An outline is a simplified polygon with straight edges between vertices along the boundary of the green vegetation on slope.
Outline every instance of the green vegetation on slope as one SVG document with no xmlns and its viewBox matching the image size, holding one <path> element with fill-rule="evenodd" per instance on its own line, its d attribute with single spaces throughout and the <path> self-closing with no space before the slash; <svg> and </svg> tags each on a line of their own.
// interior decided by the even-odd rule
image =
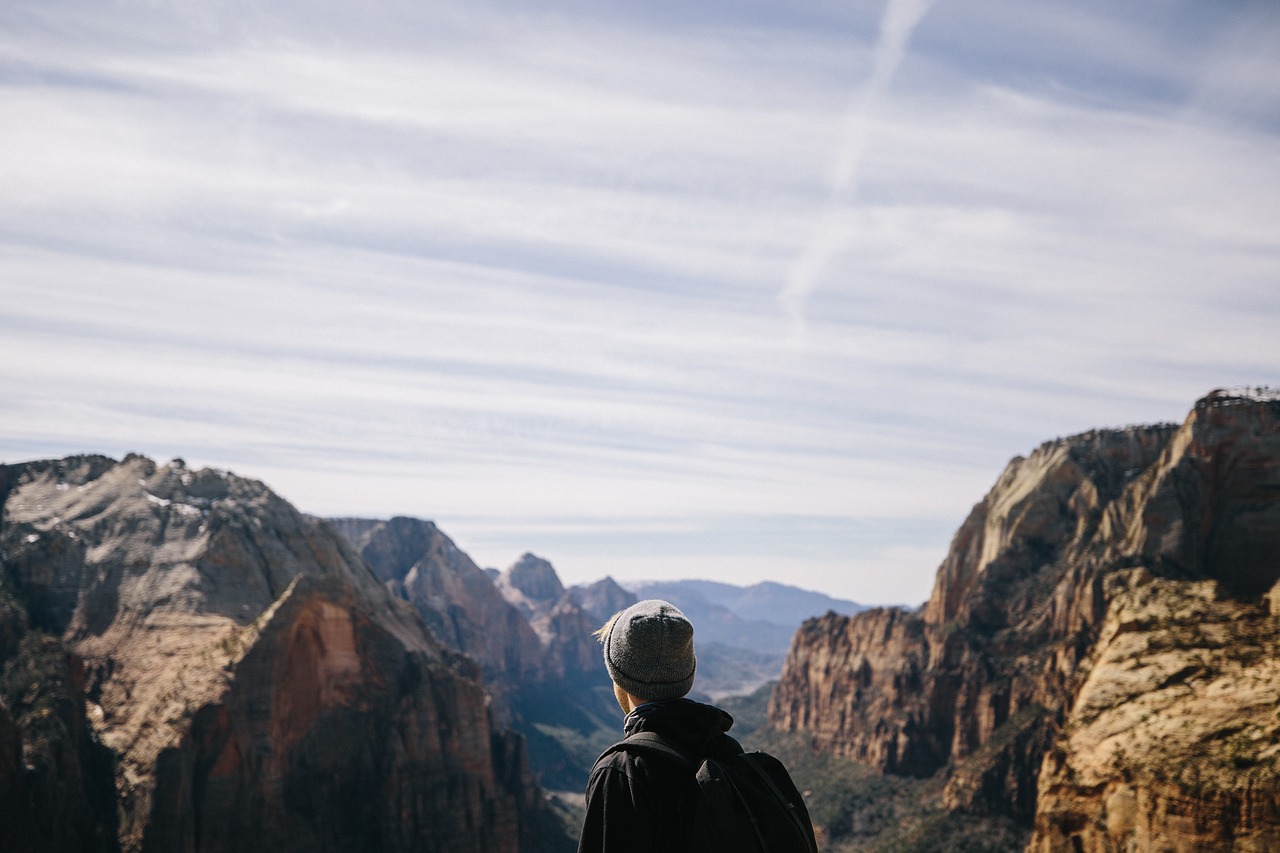
<svg viewBox="0 0 1280 853">
<path fill-rule="evenodd" d="M 804 795 L 824 853 L 1003 853 L 1024 848 L 1028 832 L 1007 820 L 972 816 L 947 811 L 942 804 L 943 777 L 922 780 L 883 774 L 858 762 L 815 751 L 803 735 L 779 732 L 767 724 L 766 707 L 774 685 L 769 683 L 748 696 L 730 697 L 718 703 L 736 719 L 732 733 L 747 749 L 769 751 L 784 762 Z M 599 753 L 621 736 L 621 716 L 607 687 L 583 685 L 576 694 L 568 684 L 522 691 L 519 702 L 531 753 L 544 768 L 543 787 L 554 793 L 549 801 L 555 813 L 576 837 L 583 812 L 580 794 L 586 783 L 581 767 L 589 767 Z"/>
<path fill-rule="evenodd" d="M 1003 853 L 1024 848 L 1028 832 L 1009 821 L 948 812 L 943 806 L 941 795 L 944 781 L 940 776 L 924 780 L 887 775 L 851 760 L 816 752 L 803 735 L 779 732 L 767 724 L 766 707 L 773 685 L 768 684 L 749 696 L 726 699 L 721 705 L 736 718 L 733 733 L 747 748 L 768 751 L 784 762 L 804 796 L 825 853 Z"/>
</svg>

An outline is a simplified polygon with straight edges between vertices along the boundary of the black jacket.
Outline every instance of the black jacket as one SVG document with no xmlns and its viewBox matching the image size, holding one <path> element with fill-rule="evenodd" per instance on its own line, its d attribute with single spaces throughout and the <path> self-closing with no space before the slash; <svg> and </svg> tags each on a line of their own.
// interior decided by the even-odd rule
<svg viewBox="0 0 1280 853">
<path fill-rule="evenodd" d="M 693 774 L 676 762 L 619 751 L 601 756 L 591 771 L 586 798 L 586 811 L 578 853 L 677 853 L 686 849 L 691 827 L 691 805 L 697 789 Z M 685 699 L 643 705 L 627 716 L 623 726 L 627 736 L 639 731 L 656 731 L 670 744 L 686 754 L 698 754 L 703 744 L 714 735 L 728 731 L 733 723 L 732 716 L 717 708 Z"/>
</svg>

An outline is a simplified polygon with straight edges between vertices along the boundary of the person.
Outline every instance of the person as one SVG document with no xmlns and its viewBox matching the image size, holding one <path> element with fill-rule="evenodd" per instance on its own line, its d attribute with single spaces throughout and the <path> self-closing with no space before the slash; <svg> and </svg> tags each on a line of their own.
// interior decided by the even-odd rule
<svg viewBox="0 0 1280 853">
<path fill-rule="evenodd" d="M 727 732 L 734 721 L 724 710 L 686 698 L 694 683 L 696 667 L 692 624 L 678 608 L 666 601 L 652 599 L 639 602 L 613 616 L 595 635 L 602 643 L 605 666 L 613 682 L 615 696 L 625 716 L 623 730 L 629 736 L 642 731 L 655 733 L 677 750 L 696 755 L 714 736 Z M 688 849 L 692 825 L 691 807 L 698 792 L 693 773 L 678 763 L 625 750 L 606 751 L 593 767 L 588 782 L 579 853 L 674 853 Z"/>
</svg>

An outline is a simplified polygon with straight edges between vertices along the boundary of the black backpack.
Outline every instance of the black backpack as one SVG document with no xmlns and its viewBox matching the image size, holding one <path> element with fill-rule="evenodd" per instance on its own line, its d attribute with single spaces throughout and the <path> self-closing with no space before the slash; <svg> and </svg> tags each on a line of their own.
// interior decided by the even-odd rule
<svg viewBox="0 0 1280 853">
<path fill-rule="evenodd" d="M 692 850 L 702 853 L 729 851 L 736 853 L 816 853 L 817 847 L 809 815 L 802 798 L 785 767 L 778 759 L 764 752 L 745 752 L 736 740 L 725 734 L 713 737 L 696 758 L 685 754 L 653 732 L 640 731 L 613 745 L 607 753 L 622 750 L 636 754 L 662 757 L 686 767 L 695 777 L 700 798 L 694 805 Z"/>
</svg>

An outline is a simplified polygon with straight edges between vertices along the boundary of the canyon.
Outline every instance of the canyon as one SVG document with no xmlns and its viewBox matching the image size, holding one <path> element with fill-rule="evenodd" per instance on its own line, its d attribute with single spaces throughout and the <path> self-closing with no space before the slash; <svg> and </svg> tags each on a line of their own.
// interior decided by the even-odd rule
<svg viewBox="0 0 1280 853">
<path fill-rule="evenodd" d="M 567 589 L 546 559 L 527 553 L 503 571 L 481 568 L 430 520 L 310 517 L 252 478 L 138 457 L 81 456 L 0 466 L 0 815 L 0 849 L 8 851 L 218 851 L 262 847 L 285 850 L 566 851 L 573 849 L 573 807 L 593 758 L 617 736 L 621 718 L 590 631 L 641 594 L 683 600 L 700 627 L 698 696 L 718 698 L 776 678 L 758 736 L 796 739 L 807 753 L 923 784 L 893 787 L 910 799 L 927 788 L 947 813 L 1011 825 L 1028 851 L 1256 851 L 1280 849 L 1280 395 L 1259 389 L 1209 393 L 1180 423 L 1098 430 L 1051 441 L 1011 461 L 956 531 L 928 601 L 916 608 L 847 609 L 805 619 L 784 602 L 800 591 L 769 585 L 743 589 L 696 580 L 624 588 L 611 579 Z M 861 848 L 820 826 L 832 850 Z M 775 622 L 783 611 L 800 626 L 793 632 Z M 773 649 L 792 633 L 785 659 Z"/>
<path fill-rule="evenodd" d="M 968 814 L 1007 817 L 1025 827 L 1031 851 L 1227 851 L 1280 849 L 1280 398 L 1270 391 L 1216 391 L 1197 402 L 1182 424 L 1100 430 L 1045 443 L 1025 458 L 1015 458 L 956 532 L 927 602 L 917 610 L 877 609 L 850 616 L 831 614 L 805 622 L 796 635 L 767 711 L 772 726 L 805 736 L 815 749 L 857 760 L 887 773 L 942 780 L 945 808 Z"/>
<path fill-rule="evenodd" d="M 136 455 L 120 461 L 88 456 L 0 467 L 3 526 L 0 530 L 0 661 L 3 665 L 0 750 L 0 848 L 13 851 L 375 850 L 499 851 L 572 849 L 572 841 L 549 813 L 529 767 L 523 740 L 495 714 L 479 663 L 438 641 L 412 606 L 393 593 L 330 524 L 305 516 L 262 484 L 224 472 L 188 469 L 180 459 L 163 466 Z"/>
</svg>

